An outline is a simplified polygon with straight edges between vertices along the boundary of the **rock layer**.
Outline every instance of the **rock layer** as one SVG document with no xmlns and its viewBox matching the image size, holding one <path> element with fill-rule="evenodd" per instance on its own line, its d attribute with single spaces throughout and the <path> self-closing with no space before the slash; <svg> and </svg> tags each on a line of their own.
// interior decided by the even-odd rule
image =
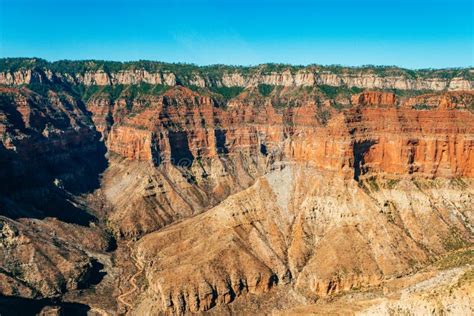
<svg viewBox="0 0 474 316">
<path fill-rule="evenodd" d="M 147 62 L 143 63 L 106 63 L 98 61 L 78 62 L 70 64 L 64 63 L 49 63 L 43 60 L 33 59 L 3 59 L 1 64 L 3 69 L 0 69 L 0 84 L 15 85 L 37 83 L 44 84 L 54 82 L 58 82 L 76 85 L 83 84 L 87 86 L 94 85 L 128 85 L 142 83 L 173 86 L 177 84 L 204 87 L 245 87 L 263 84 L 279 86 L 310 86 L 319 85 L 356 87 L 368 89 L 435 90 L 473 90 L 472 69 L 458 71 L 449 69 L 436 71 L 421 70 L 416 72 L 393 67 L 376 67 L 354 68 L 313 66 L 297 67 L 278 65 L 275 70 L 273 65 L 262 65 L 254 67 L 226 67 L 212 66 L 200 68 L 195 66 L 181 67 L 171 64 Z"/>
<path fill-rule="evenodd" d="M 472 150 L 474 129 L 473 125 L 474 115 L 469 111 L 452 111 L 453 105 L 446 107 L 448 96 L 438 97 L 438 106 L 430 111 L 396 107 L 397 101 L 393 94 L 377 92 L 366 92 L 352 97 L 355 108 L 333 115 L 324 126 L 317 118 L 317 104 L 308 103 L 298 108 L 291 108 L 278 112 L 269 104 L 257 109 L 243 105 L 225 110 L 216 106 L 210 98 L 204 98 L 185 88 L 179 87 L 171 90 L 132 117 L 128 117 L 112 128 L 107 143 L 110 150 L 126 158 L 136 160 L 153 161 L 158 165 L 162 162 L 171 162 L 176 165 L 192 165 L 195 159 L 213 159 L 222 154 L 229 158 L 241 152 L 266 159 L 296 161 L 308 163 L 325 169 L 351 173 L 367 173 L 372 170 L 376 173 L 409 174 L 419 173 L 431 177 L 441 176 L 450 177 L 462 176 L 472 177 L 474 154 Z M 421 97 L 404 100 L 404 104 L 416 103 Z M 471 92 L 465 94 L 466 98 L 472 96 Z"/>
</svg>

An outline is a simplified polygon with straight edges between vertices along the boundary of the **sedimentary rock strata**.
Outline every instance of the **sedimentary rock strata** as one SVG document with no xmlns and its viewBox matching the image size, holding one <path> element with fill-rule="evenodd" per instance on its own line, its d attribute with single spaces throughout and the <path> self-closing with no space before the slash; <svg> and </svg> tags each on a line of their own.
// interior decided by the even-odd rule
<svg viewBox="0 0 474 316">
<path fill-rule="evenodd" d="M 270 312 L 276 305 L 285 310 L 359 289 L 371 290 L 395 278 L 411 275 L 441 257 L 473 244 L 474 98 L 470 69 L 409 72 L 390 68 L 381 75 L 374 69 L 325 69 L 320 66 L 271 70 L 269 65 L 256 69 L 227 69 L 195 68 L 190 73 L 164 64 L 112 64 L 84 61 L 79 71 L 54 63 L 3 60 L 0 72 L 0 223 L 0 261 L 1 295 L 46 300 L 65 298 L 113 313 L 128 311 L 137 314 L 211 312 Z M 81 288 L 117 298 L 117 304 L 111 306 L 82 293 Z M 103 267 L 108 273 L 104 281 L 97 276 Z"/>
</svg>

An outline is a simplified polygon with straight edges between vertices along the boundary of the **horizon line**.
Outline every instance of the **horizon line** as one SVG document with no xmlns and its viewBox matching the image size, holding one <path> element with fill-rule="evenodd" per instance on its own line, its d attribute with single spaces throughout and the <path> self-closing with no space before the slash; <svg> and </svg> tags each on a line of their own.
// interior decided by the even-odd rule
<svg viewBox="0 0 474 316">
<path fill-rule="evenodd" d="M 267 65 L 275 65 L 293 67 L 302 67 L 304 68 L 313 66 L 328 67 L 355 68 L 368 68 L 372 67 L 379 68 L 395 68 L 403 70 L 421 71 L 426 70 L 452 70 L 469 69 L 474 68 L 474 65 L 464 66 L 456 66 L 436 68 L 434 67 L 412 68 L 395 65 L 369 64 L 351 65 L 339 64 L 335 63 L 331 64 L 320 64 L 316 63 L 302 64 L 296 64 L 280 62 L 273 62 L 273 61 L 255 64 L 226 64 L 222 63 L 208 64 L 200 64 L 192 62 L 180 61 L 167 61 L 148 59 L 121 60 L 103 59 L 49 59 L 35 56 L 31 57 L 27 57 L 21 56 L 22 57 L 1 56 L 0 59 L 19 59 L 30 60 L 34 59 L 46 61 L 48 63 L 53 63 L 65 61 L 80 62 L 112 62 L 125 64 L 126 63 L 147 62 L 178 65 L 184 65 L 200 67 L 212 67 L 219 66 L 249 68 L 256 68 Z"/>
</svg>

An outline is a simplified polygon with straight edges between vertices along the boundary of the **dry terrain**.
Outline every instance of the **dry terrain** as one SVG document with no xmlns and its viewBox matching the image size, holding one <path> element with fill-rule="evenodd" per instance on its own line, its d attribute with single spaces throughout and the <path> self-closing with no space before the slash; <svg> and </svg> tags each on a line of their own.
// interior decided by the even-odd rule
<svg viewBox="0 0 474 316">
<path fill-rule="evenodd" d="M 0 315 L 43 314 L 115 315 L 254 314 L 281 315 L 472 315 L 474 286 L 474 94 L 472 69 L 411 71 L 390 67 L 345 68 L 341 67 L 266 65 L 248 67 L 175 65 L 149 62 L 126 63 L 100 62 L 48 62 L 35 59 L 0 59 Z"/>
</svg>

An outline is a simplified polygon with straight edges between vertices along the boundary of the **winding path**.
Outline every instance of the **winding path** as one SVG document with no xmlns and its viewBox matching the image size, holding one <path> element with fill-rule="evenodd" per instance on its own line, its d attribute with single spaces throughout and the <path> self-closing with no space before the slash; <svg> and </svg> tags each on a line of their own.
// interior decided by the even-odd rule
<svg viewBox="0 0 474 316">
<path fill-rule="evenodd" d="M 101 309 L 96 307 L 92 307 L 89 311 L 90 312 L 94 312 L 98 315 L 103 316 L 109 316 L 110 314 L 105 311 Z"/>
<path fill-rule="evenodd" d="M 137 272 L 133 275 L 130 278 L 128 282 L 132 285 L 132 288 L 128 291 L 118 296 L 117 300 L 128 308 L 126 313 L 127 315 L 129 311 L 132 307 L 133 306 L 124 299 L 124 298 L 134 293 L 138 288 L 137 284 L 136 283 L 136 279 L 143 271 L 143 267 L 141 264 L 134 255 L 133 248 L 132 250 L 131 244 L 134 241 L 130 241 L 126 244 L 130 252 L 130 256 L 134 265 L 136 266 Z"/>
</svg>

